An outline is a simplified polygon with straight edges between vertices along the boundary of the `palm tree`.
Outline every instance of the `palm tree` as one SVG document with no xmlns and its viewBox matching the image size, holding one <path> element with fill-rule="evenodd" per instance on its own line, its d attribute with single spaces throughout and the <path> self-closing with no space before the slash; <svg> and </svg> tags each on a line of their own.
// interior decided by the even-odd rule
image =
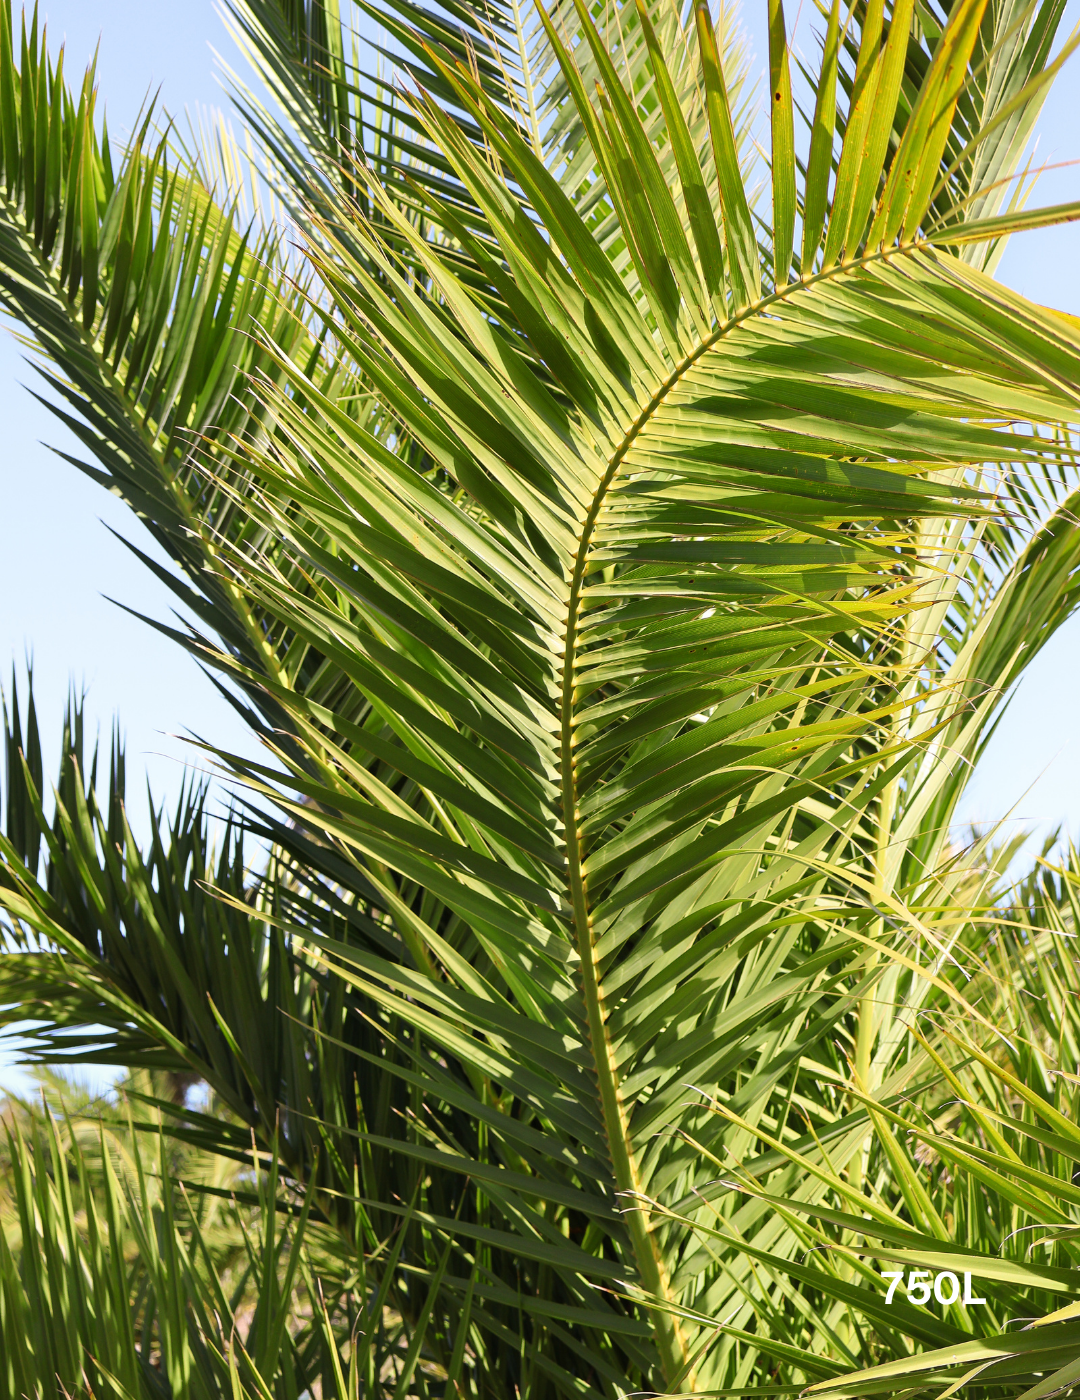
<svg viewBox="0 0 1080 1400">
<path fill-rule="evenodd" d="M 92 461 L 75 464 L 130 503 L 177 566 L 164 576 L 191 620 L 170 634 L 215 671 L 265 747 L 262 764 L 219 751 L 239 803 L 216 849 L 199 789 L 139 847 L 127 822 L 119 750 L 100 785 L 72 714 L 53 800 L 47 802 L 33 708 L 10 701 L 2 885 L 9 943 L 0 967 L 6 1018 L 40 1020 L 40 1054 L 203 1080 L 206 1110 L 131 1082 L 129 1097 L 157 1113 L 153 1154 L 133 1146 L 126 1174 L 40 1120 L 12 1142 L 19 1224 L 4 1256 L 3 1326 L 31 1339 L 0 1384 L 19 1393 L 546 1396 L 980 1391 L 1043 1396 L 1073 1383 L 1078 1327 L 1069 1298 L 1078 1239 L 1072 937 L 1077 864 L 1005 884 L 1010 849 L 948 836 L 960 795 L 1016 677 L 1074 607 L 1074 428 L 1080 396 L 1080 326 L 994 282 L 990 273 L 1011 233 L 1080 216 L 1080 205 L 1027 209 L 1020 166 L 1045 92 L 1080 36 L 1057 48 L 1058 0 L 832 5 L 814 69 L 793 68 L 782 0 L 769 2 L 768 158 L 760 155 L 739 42 L 707 7 L 364 3 L 403 82 L 369 72 L 333 1 L 232 0 L 228 15 L 269 94 L 235 94 L 289 228 L 239 224 L 232 190 L 148 117 L 121 156 L 96 118 L 93 74 L 74 91 L 32 21 L 17 43 L 7 0 L 0 30 L 0 288 Z M 214 1194 L 209 1166 L 180 1188 L 170 1151 L 242 1163 L 235 1228 L 254 1210 L 265 1240 L 231 1295 L 188 1200 Z M 887 1264 L 973 1277 L 986 1302 L 885 1300 Z M 104 1237 L 133 1239 L 129 1279 L 112 1277 Z"/>
</svg>

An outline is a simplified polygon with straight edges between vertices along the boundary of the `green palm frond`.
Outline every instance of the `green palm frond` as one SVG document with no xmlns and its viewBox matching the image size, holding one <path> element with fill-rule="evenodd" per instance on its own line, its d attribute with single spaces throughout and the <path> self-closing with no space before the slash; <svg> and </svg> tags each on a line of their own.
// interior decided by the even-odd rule
<svg viewBox="0 0 1080 1400">
<path fill-rule="evenodd" d="M 463 1394 L 552 1396 L 907 1389 L 956 1381 L 939 1349 L 965 1347 L 973 1371 L 1000 1354 L 1004 1307 L 1028 1288 L 1044 1312 L 1064 1285 L 1062 1259 L 993 1272 L 988 1262 L 1021 1214 L 1071 1229 L 1062 1165 L 1073 1145 L 1052 1094 L 1032 1102 L 995 1038 L 1020 1015 L 984 937 L 1004 923 L 1000 851 L 951 849 L 946 828 L 1010 684 L 1075 603 L 1074 434 L 1080 402 L 1077 324 L 1007 291 L 985 273 L 1005 235 L 1080 209 L 1024 210 L 1004 198 L 1046 86 L 1060 8 L 957 0 L 946 12 L 898 2 L 830 14 L 805 170 L 796 154 L 792 63 L 781 5 L 770 6 L 770 161 L 754 162 L 739 53 L 706 8 L 512 12 L 379 10 L 421 86 L 385 97 L 390 125 L 366 135 L 360 72 L 334 7 L 237 6 L 234 12 L 295 131 L 256 125 L 309 240 L 306 290 L 256 269 L 194 175 L 146 177 L 154 217 L 189 193 L 201 212 L 191 277 L 217 257 L 230 288 L 264 288 L 226 418 L 198 415 L 163 351 L 136 397 L 80 398 L 80 411 L 169 443 L 200 434 L 178 465 L 186 568 L 208 634 L 186 640 L 251 700 L 266 763 L 220 755 L 249 791 L 249 826 L 270 852 L 257 879 L 227 850 L 214 866 L 197 801 L 142 855 L 119 811 L 70 760 L 47 820 L 33 741 L 11 722 L 3 899 L 19 949 L 4 954 L 5 997 L 45 1022 L 38 1043 L 55 1056 L 64 1030 L 90 1023 L 119 1060 L 188 1067 L 205 1078 L 306 1200 L 373 1311 L 414 1330 L 391 1395 L 427 1394 L 421 1356 Z M 60 333 L 34 332 L 72 380 L 75 337 L 98 365 L 120 261 L 47 253 L 19 173 L 8 176 L 10 236 L 40 264 Z M 975 1315 L 889 1310 L 877 1294 L 877 1258 L 985 1268 L 994 1302 Z M 78 248 L 104 247 L 113 190 L 167 156 L 132 156 L 114 184 L 86 101 L 80 172 Z M 1057 1367 L 1075 1323 L 1055 1317 L 995 1372 L 1017 1394 Z M 145 484 L 178 480 L 166 451 L 124 466 L 166 539 L 172 526 Z M 921 1180 L 910 1133 L 970 1186 L 963 1208 Z M 173 1132 L 225 1155 L 250 1151 L 220 1126 L 192 1119 Z M 0 73 L 25 110 L 29 82 L 57 82 L 35 57 Z M 1034 1118 L 1023 1152 L 1005 1111 L 1018 1093 Z M 224 336 L 236 310 L 218 282 L 206 296 Z M 175 310 L 163 344 L 198 344 Z"/>
<path fill-rule="evenodd" d="M 191 1115 L 175 1131 L 203 1148 L 243 1162 L 251 1157 L 253 1133 L 261 1151 L 275 1143 L 283 1173 L 319 1183 L 328 1193 L 315 1201 L 317 1216 L 351 1229 L 355 1212 L 344 1203 L 359 1163 L 354 1137 L 358 1109 L 385 1132 L 401 1103 L 385 1100 L 378 1084 L 345 1069 L 332 1037 L 343 1037 L 352 1051 L 365 1041 L 360 1026 L 347 1026 L 341 990 L 326 986 L 308 962 L 296 960 L 272 929 L 274 903 L 301 903 L 310 892 L 289 875 L 285 850 L 268 884 L 247 867 L 242 836 L 231 822 L 222 826 L 217 843 L 204 787 L 181 791 L 174 815 L 154 812 L 149 849 L 141 850 L 127 821 L 124 753 L 114 736 L 106 781 L 99 781 L 98 750 L 87 750 L 82 707 L 69 706 L 51 814 L 42 800 L 42 762 L 32 690 L 23 727 L 15 687 L 7 730 L 6 835 L 0 835 L 6 924 L 0 967 L 5 1024 L 41 1020 L 31 1050 L 62 1066 L 91 1062 L 141 1067 L 206 1082 L 233 1116 L 211 1122 Z M 51 1002 L 58 978 L 66 985 L 62 1005 Z M 356 932 L 371 924 L 355 913 L 348 921 Z"/>
<path fill-rule="evenodd" d="M 974 1038 L 950 1016 L 923 1019 L 915 1031 L 923 1049 L 914 1084 L 894 1100 L 853 1092 L 851 1109 L 870 1129 L 863 1180 L 854 1187 L 835 1135 L 784 1142 L 761 1126 L 752 1127 L 765 1149 L 746 1169 L 724 1162 L 722 1189 L 713 1195 L 711 1215 L 686 1222 L 734 1271 L 747 1254 L 761 1288 L 755 1300 L 759 1336 L 765 1320 L 776 1349 L 813 1394 L 893 1394 L 908 1384 L 936 1393 L 952 1385 L 1005 1387 L 1005 1393 L 1046 1393 L 1069 1386 L 1076 1341 L 1072 1290 L 1077 1242 L 1077 1189 L 1072 1179 L 1076 1149 L 1076 1076 L 1057 1067 L 1062 1049 L 1070 1059 L 1076 1044 L 1075 961 L 1068 946 L 1076 925 L 1076 853 L 1068 865 L 1032 881 L 1027 898 L 988 910 L 971 933 L 990 954 L 971 994 L 984 994 L 1004 1035 Z M 912 1268 L 975 1279 L 949 1304 L 917 1308 L 904 1301 Z M 819 1343 L 822 1330 L 846 1342 L 846 1351 L 871 1369 L 845 1375 Z M 768 1220 L 779 1215 L 801 1249 L 796 1263 L 769 1237 Z M 814 1329 L 795 1306 L 786 1280 L 793 1272 L 815 1300 Z M 829 1193 L 814 1199 L 805 1188 L 812 1177 L 827 1185 Z M 899 1292 L 886 1301 L 886 1283 L 900 1276 Z M 717 1103 L 713 1111 L 732 1118 L 731 1110 Z M 965 1290 L 977 1305 L 964 1307 Z"/>
<path fill-rule="evenodd" d="M 850 119 L 817 273 L 785 286 L 765 283 L 709 17 L 697 15 L 721 225 L 689 239 L 634 105 L 598 39 L 589 50 L 603 77 L 595 104 L 553 29 L 548 32 L 615 208 L 632 273 L 621 277 L 521 131 L 462 66 L 432 56 L 494 156 L 544 223 L 543 240 L 486 159 L 433 100 L 415 110 L 487 217 L 499 258 L 458 236 L 529 331 L 521 349 L 496 332 L 468 288 L 371 182 L 395 244 L 357 220 L 363 263 L 327 229 L 315 265 L 336 304 L 335 334 L 459 498 L 405 469 L 292 368 L 293 383 L 324 423 L 267 386 L 277 437 L 251 465 L 264 490 L 249 508 L 266 533 L 288 540 L 317 582 L 303 601 L 250 557 L 232 559 L 239 586 L 346 674 L 370 708 L 362 723 L 281 693 L 310 757 L 291 779 L 304 801 L 278 797 L 293 819 L 374 879 L 407 958 L 362 955 L 344 940 L 295 929 L 358 994 L 432 1043 L 437 1061 L 409 1072 L 434 1103 L 449 1093 L 442 1058 L 459 1062 L 465 1101 L 499 1147 L 503 1247 L 542 1266 L 556 1240 L 539 1205 L 559 1187 L 592 1222 L 593 1263 L 566 1249 L 561 1275 L 607 1276 L 608 1249 L 626 1280 L 659 1304 L 648 1314 L 656 1360 L 630 1353 L 640 1383 L 707 1388 L 724 1380 L 724 1362 L 695 1359 L 718 1284 L 710 1261 L 634 1211 L 611 1214 L 620 1199 L 692 1191 L 695 1165 L 672 1130 L 686 1123 L 685 1087 L 734 1074 L 784 1084 L 783 1062 L 798 1066 L 895 954 L 857 897 L 863 825 L 960 697 L 927 681 L 920 655 L 904 656 L 904 617 L 952 564 L 930 533 L 937 518 L 978 526 L 986 464 L 1024 475 L 1057 453 L 1056 439 L 1003 430 L 1011 419 L 1065 432 L 1075 412 L 1079 348 L 1067 323 L 1016 298 L 921 238 L 952 112 L 983 12 L 960 5 L 939 44 L 883 188 L 865 199 L 858 132 Z M 484 1112 L 485 1081 L 497 1083 L 503 1118 L 523 1118 L 548 1140 L 531 1188 L 519 1143 Z M 886 42 L 871 129 L 889 122 L 899 91 Z M 492 1175 L 470 1152 L 444 1141 L 445 1165 Z M 681 176 L 687 206 L 694 180 L 687 139 Z M 429 924 L 416 900 L 431 891 L 440 923 Z M 906 998 L 920 1004 L 920 973 L 908 967 Z M 419 287 L 398 270 L 416 260 L 427 276 Z M 272 775 L 246 767 L 249 778 L 273 793 Z M 902 711 L 913 732 L 885 738 Z M 850 1153 L 866 1129 L 846 1125 Z"/>
<path fill-rule="evenodd" d="M 1019 170 L 1048 90 L 1080 41 L 1077 29 L 1060 45 L 1055 44 L 1064 9 L 1063 5 L 1006 4 L 987 4 L 982 16 L 970 58 L 970 77 L 957 104 L 940 159 L 940 170 L 931 199 L 935 225 L 980 222 L 998 217 L 1014 219 L 1030 192 Z M 951 7 L 942 6 L 936 14 L 929 6 L 915 6 L 896 108 L 886 146 L 883 131 L 878 136 L 881 158 L 887 168 L 902 136 L 916 94 L 930 66 Z M 999 238 L 964 243 L 960 258 L 990 272 L 1001 257 L 1007 235 Z M 840 54 L 839 79 L 850 100 L 856 86 L 859 47 L 850 31 Z"/>
<path fill-rule="evenodd" d="M 271 371 L 272 362 L 250 331 L 259 325 L 304 357 L 317 350 L 302 318 L 303 292 L 292 288 L 276 256 L 278 232 L 240 229 L 228 207 L 220 208 L 193 168 L 176 157 L 168 136 L 154 136 L 148 115 L 118 163 L 106 128 L 95 122 L 96 91 L 92 69 L 76 92 L 66 86 L 62 59 L 50 61 L 34 19 L 16 45 L 9 0 L 0 11 L 0 169 L 0 301 L 25 330 L 27 348 L 36 353 L 53 408 L 96 461 L 74 464 L 126 501 L 185 576 L 162 575 L 203 626 L 254 663 L 284 675 L 264 624 L 233 591 L 204 571 L 221 538 L 236 538 L 237 521 L 209 494 L 193 460 L 193 448 L 261 434 L 258 409 L 245 390 L 248 375 Z"/>
<path fill-rule="evenodd" d="M 331 1325 L 318 1269 L 322 1261 L 306 1203 L 281 1192 L 274 1158 L 252 1182 L 223 1189 L 193 1176 L 199 1154 L 182 1154 L 145 1113 L 133 1134 L 133 1120 L 108 1110 L 97 1115 L 24 1115 L 8 1125 L 6 1145 L 11 1163 L 0 1213 L 0 1314 L 4 1337 L 0 1390 L 5 1399 L 56 1393 L 87 1400 L 189 1395 L 203 1400 L 297 1394 L 315 1382 L 339 1400 L 358 1395 L 358 1376 L 375 1365 L 399 1375 L 408 1348 L 380 1323 L 353 1349 Z M 308 1326 L 296 1328 L 299 1313 L 307 1313 Z"/>
</svg>

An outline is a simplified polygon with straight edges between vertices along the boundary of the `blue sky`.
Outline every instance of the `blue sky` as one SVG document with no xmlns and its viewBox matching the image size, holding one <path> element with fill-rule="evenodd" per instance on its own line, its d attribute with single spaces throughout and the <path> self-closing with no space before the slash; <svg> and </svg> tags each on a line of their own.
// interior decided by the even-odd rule
<svg viewBox="0 0 1080 1400">
<path fill-rule="evenodd" d="M 192 751 L 181 736 L 188 730 L 212 737 L 223 747 L 251 749 L 248 733 L 192 661 L 109 598 L 159 618 L 168 618 L 172 599 L 110 531 L 114 529 L 153 553 L 153 544 L 128 511 L 42 444 L 79 451 L 54 418 L 25 391 L 37 378 L 14 339 L 0 333 L 0 421 L 5 425 L 0 475 L 7 525 L 0 561 L 0 670 L 5 680 L 32 650 L 45 738 L 53 753 L 68 684 L 87 690 L 89 712 L 105 733 L 117 713 L 127 734 L 132 806 L 138 812 L 137 783 L 143 769 L 159 798 L 175 792 Z M 211 45 L 235 68 L 240 62 L 210 0 L 148 6 L 139 0 L 48 0 L 43 5 L 53 47 L 65 37 L 68 77 L 80 70 L 100 42 L 97 74 L 113 132 L 129 130 L 147 93 L 160 87 L 160 102 L 175 115 L 202 107 L 227 107 Z M 1043 831 L 1062 823 L 1080 835 L 1080 617 L 1063 628 L 1026 675 L 969 790 L 961 816 L 985 822 L 1004 817 Z M 1037 301 L 1080 315 L 1080 227 L 1073 225 L 1014 238 L 997 273 L 1002 280 Z M 1038 158 L 1049 163 L 1080 158 L 1079 56 L 1051 92 L 1041 124 Z M 1039 188 L 1036 202 L 1049 204 L 1078 198 L 1080 166 L 1047 172 Z M 745 16 L 759 70 L 764 53 L 765 0 L 756 0 Z M 1071 0 L 1061 32 L 1067 33 L 1080 15 L 1080 0 Z M 26 1082 L 0 1059 L 0 1083 Z"/>
</svg>

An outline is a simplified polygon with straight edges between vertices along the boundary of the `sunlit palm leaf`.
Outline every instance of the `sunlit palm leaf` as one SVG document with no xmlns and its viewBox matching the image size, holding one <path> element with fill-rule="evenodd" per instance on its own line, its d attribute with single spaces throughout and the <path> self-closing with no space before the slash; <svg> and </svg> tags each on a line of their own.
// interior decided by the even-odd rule
<svg viewBox="0 0 1080 1400">
<path fill-rule="evenodd" d="M 904 1093 L 953 1072 L 942 1041 L 923 1050 L 908 1024 L 929 1012 L 964 1013 L 968 1036 L 990 1035 L 993 1015 L 963 989 L 954 961 L 978 958 L 973 931 L 990 896 L 931 825 L 947 819 L 962 785 L 934 756 L 945 744 L 975 757 L 995 716 L 984 688 L 1008 685 L 1024 617 L 1045 637 L 1071 609 L 1073 549 L 1064 505 L 1027 546 L 1023 484 L 1062 470 L 1068 478 L 1080 380 L 1076 327 L 994 284 L 950 251 L 1071 211 L 1001 216 L 986 187 L 1017 159 L 1057 11 L 1011 12 L 995 30 L 982 0 L 959 0 L 933 38 L 930 12 L 875 7 L 854 16 L 836 112 L 826 72 L 806 176 L 800 183 L 792 148 L 790 65 L 781 7 L 769 25 L 772 120 L 771 233 L 754 198 L 734 76 L 703 8 L 692 24 L 635 12 L 616 37 L 579 7 L 542 19 L 551 127 L 536 130 L 526 100 L 425 23 L 409 37 L 426 88 L 402 105 L 402 128 L 421 138 L 411 205 L 402 205 L 404 161 L 358 158 L 324 181 L 305 218 L 317 291 L 304 322 L 324 320 L 326 354 L 342 357 L 379 405 L 359 416 L 306 338 L 299 347 L 270 322 L 255 336 L 260 432 L 201 454 L 202 480 L 227 527 L 204 539 L 201 557 L 282 666 L 253 648 L 219 650 L 219 667 L 280 721 L 267 766 L 228 760 L 282 815 L 263 819 L 277 861 L 262 888 L 254 937 L 279 959 L 280 982 L 234 1013 L 182 996 L 180 1033 L 129 993 L 118 996 L 118 967 L 132 948 L 137 966 L 154 933 L 128 900 L 109 956 L 75 943 L 12 845 L 9 908 L 67 953 L 39 963 L 42 1007 L 65 967 L 107 989 L 92 1014 L 119 1034 L 129 1022 L 191 1064 L 195 1039 L 222 1046 L 208 1075 L 241 1075 L 242 1112 L 263 1133 L 277 1102 L 296 1114 L 290 1171 L 312 1173 L 319 1114 L 329 1120 L 319 1206 L 342 1230 L 401 1220 L 400 1256 L 373 1255 L 373 1290 L 420 1279 L 411 1314 L 448 1336 L 471 1317 L 478 1392 L 743 1391 L 764 1365 L 830 1383 L 874 1358 L 858 1338 L 862 1317 L 901 1355 L 885 1386 L 904 1386 L 905 1344 L 873 1301 L 859 1301 L 868 1266 L 850 1276 L 799 1262 L 839 1183 L 882 1215 L 907 1210 L 911 1248 L 935 1254 L 926 1204 L 891 1136 Z M 940 183 L 975 122 L 1008 136 L 990 173 L 962 160 L 965 198 L 989 199 L 979 218 L 945 226 Z M 100 822 L 49 857 L 92 889 L 110 862 Z M 709 1243 L 722 1173 L 740 1171 L 762 1185 L 724 1221 L 725 1250 Z M 242 883 L 219 878 L 222 919 L 255 924 Z M 285 1071 L 259 1040 L 276 1017 L 305 1029 L 268 1041 L 305 1057 Z M 1031 52 L 999 73 L 998 97 L 972 96 L 1022 32 Z M 239 981 L 231 933 L 210 936 L 219 979 Z M 895 1193 L 878 1209 L 872 1165 L 888 1161 Z M 57 1021 L 87 1020 L 91 1002 L 67 996 Z M 935 1320 L 917 1334 L 924 1347 L 959 1339 Z M 839 15 L 826 41 L 826 70 L 840 51 Z"/>
<path fill-rule="evenodd" d="M 809 1014 L 812 1039 L 861 992 L 875 960 L 820 899 L 865 810 L 898 772 L 878 747 L 906 668 L 891 649 L 889 621 L 914 599 L 907 589 L 950 564 L 940 549 L 920 557 L 907 519 L 956 514 L 966 472 L 1031 468 L 1055 447 L 1000 429 L 1002 419 L 1066 425 L 1075 411 L 1079 348 L 1066 324 L 993 286 L 963 264 L 916 241 L 942 148 L 934 135 L 957 96 L 944 57 L 966 64 L 981 11 L 959 7 L 913 111 L 931 135 L 901 148 L 877 202 L 863 207 L 855 162 L 845 234 L 831 222 L 819 275 L 759 300 L 759 265 L 708 20 L 699 18 L 727 259 L 719 279 L 729 316 L 709 325 L 709 278 L 649 160 L 647 139 L 612 70 L 595 107 L 567 54 L 563 69 L 605 176 L 645 299 L 628 291 L 525 137 L 461 67 L 445 63 L 442 76 L 547 227 L 542 241 L 488 165 L 433 102 L 416 109 L 487 217 L 502 254 L 488 272 L 523 324 L 555 330 L 559 347 L 537 334 L 522 352 L 494 331 L 449 265 L 370 184 L 396 247 L 359 222 L 364 263 L 328 231 L 316 265 L 337 306 L 336 333 L 408 432 L 463 494 L 459 504 L 398 463 L 291 369 L 296 389 L 323 411 L 324 428 L 267 389 L 278 433 L 252 467 L 266 487 L 253 519 L 305 559 L 317 584 L 303 601 L 245 557 L 233 560 L 239 585 L 348 675 L 371 709 L 363 726 L 282 693 L 319 775 L 294 772 L 303 803 L 281 798 L 295 822 L 328 840 L 378 884 L 413 966 L 358 953 L 339 939 L 305 936 L 352 985 L 459 1063 L 477 1117 L 488 1078 L 554 1143 L 546 1155 L 632 1280 L 663 1304 L 649 1315 L 663 1384 L 706 1385 L 712 1362 L 695 1363 L 697 1326 L 672 1312 L 715 1300 L 709 1260 L 680 1263 L 676 1236 L 635 1211 L 607 1225 L 618 1195 L 685 1194 L 695 1179 L 695 1158 L 670 1131 L 686 1120 L 685 1083 L 707 1084 L 790 1043 Z M 553 1263 L 551 1230 L 529 1198 L 550 1199 L 554 1185 L 520 1181 L 520 1147 L 492 1124 L 507 1170 L 495 1196 L 520 1256 Z M 454 913 L 453 936 L 395 897 L 393 873 Z M 373 755 L 427 795 L 418 806 L 369 766 Z M 886 251 L 861 250 L 870 223 L 907 237 Z M 423 291 L 398 273 L 398 240 L 427 274 Z M 608 1269 L 565 1248 L 561 1278 Z M 539 360 L 559 389 L 554 395 L 531 368 Z M 444 1078 L 419 1070 L 436 1102 Z M 463 1175 L 479 1164 L 452 1150 Z M 728 1009 L 737 974 L 740 1014 Z"/>
<path fill-rule="evenodd" d="M 62 417 L 98 464 L 76 464 L 126 500 L 187 577 L 185 582 L 163 575 L 207 628 L 257 664 L 282 673 L 263 624 L 230 589 L 204 572 L 204 560 L 241 526 L 192 469 L 192 447 L 260 433 L 258 412 L 244 389 L 246 376 L 271 363 L 249 332 L 259 323 L 304 355 L 315 348 L 297 313 L 302 303 L 276 266 L 277 232 L 242 231 L 191 170 L 144 123 L 116 169 L 108 133 L 95 125 L 96 92 L 92 70 L 76 95 L 65 86 L 62 58 L 54 65 L 42 48 L 35 21 L 15 45 L 10 0 L 0 13 L 0 164 L 3 174 L 0 204 L 0 299 L 26 330 L 29 347 L 47 357 L 42 371 Z"/>
</svg>

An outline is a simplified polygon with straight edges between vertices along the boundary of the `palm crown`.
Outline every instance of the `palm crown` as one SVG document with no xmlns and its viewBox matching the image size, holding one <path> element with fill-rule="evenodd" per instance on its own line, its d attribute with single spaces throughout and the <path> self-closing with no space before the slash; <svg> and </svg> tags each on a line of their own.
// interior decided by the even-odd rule
<svg viewBox="0 0 1080 1400">
<path fill-rule="evenodd" d="M 171 1286 L 141 1222 L 162 1206 L 79 1165 L 150 1280 L 129 1303 L 142 1337 L 64 1312 L 103 1266 L 92 1242 L 56 1258 L 25 1336 L 65 1316 L 85 1348 L 52 1365 L 64 1385 L 270 1390 L 507 1396 L 898 1391 L 971 1382 L 1040 1396 L 1071 1381 L 1076 1325 L 1066 1308 L 1077 1202 L 1070 1078 L 1072 870 L 1001 893 L 1007 850 L 949 845 L 949 821 L 1010 684 L 1074 605 L 1072 432 L 1080 393 L 1078 324 L 1009 292 L 988 275 L 1010 233 L 1080 215 L 1080 205 L 1026 210 L 1014 181 L 1044 94 L 1074 41 L 1055 51 L 1059 3 L 860 4 L 826 13 L 804 142 L 796 139 L 797 69 L 780 0 L 769 4 L 768 160 L 756 158 L 741 52 L 707 8 L 364 4 L 406 81 L 367 74 L 335 6 L 235 0 L 230 18 L 270 95 L 236 89 L 270 185 L 304 243 L 302 268 L 273 228 L 243 230 L 201 165 L 145 123 L 119 160 L 96 117 L 92 74 L 76 98 L 31 26 L 16 43 L 8 0 L 0 30 L 0 286 L 94 464 L 77 464 L 129 501 L 178 565 L 167 577 L 192 620 L 175 638 L 216 669 L 266 747 L 264 764 L 219 754 L 246 794 L 235 819 L 268 854 L 245 870 L 233 828 L 215 857 L 198 791 L 141 851 L 126 824 L 120 756 L 100 793 L 73 719 L 54 805 L 46 811 L 34 715 L 9 714 L 3 1001 L 42 1022 L 41 1051 L 205 1079 L 214 1096 L 206 1113 L 148 1093 L 171 1147 L 264 1167 L 261 1314 L 240 1345 L 215 1332 L 228 1302 L 190 1223 L 170 1224 L 188 1322 L 147 1339 Z M 877 1278 L 888 1262 L 978 1274 L 985 1307 L 886 1305 Z M 33 1233 L 49 1229 L 47 1152 L 21 1176 L 22 1248 L 1 1258 L 13 1320 Z M 47 1384 L 41 1338 L 6 1373 L 13 1395 Z M 1001 1340 L 1009 1315 L 1034 1297 L 1048 1319 L 1022 1343 Z M 1035 1223 L 1052 1231 L 1037 1261 L 1006 1237 Z M 1047 1001 L 1039 1021 L 1019 993 L 1035 984 Z M 272 1202 L 298 1222 L 278 1241 Z"/>
</svg>

